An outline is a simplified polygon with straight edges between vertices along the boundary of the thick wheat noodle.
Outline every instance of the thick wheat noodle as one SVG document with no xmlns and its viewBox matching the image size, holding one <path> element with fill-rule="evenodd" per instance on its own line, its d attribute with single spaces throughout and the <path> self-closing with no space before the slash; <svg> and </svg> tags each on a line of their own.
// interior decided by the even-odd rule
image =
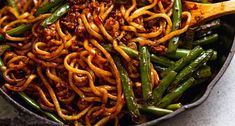
<svg viewBox="0 0 235 126">
<path fill-rule="evenodd" d="M 183 28 L 172 32 L 166 35 L 160 39 L 158 40 L 157 41 L 158 45 L 160 43 L 168 42 L 167 41 L 173 37 L 181 34 L 187 31 L 189 27 L 191 20 L 191 13 L 189 12 L 184 12 L 183 11 L 182 16 L 187 16 L 187 19 L 186 24 Z"/>
<path fill-rule="evenodd" d="M 43 83 L 47 89 L 55 106 L 56 110 L 59 116 L 60 115 L 63 119 L 70 120 L 77 120 L 79 119 L 86 114 L 88 110 L 92 107 L 91 105 L 79 113 L 75 115 L 70 116 L 66 115 L 63 113 L 62 113 L 59 102 L 58 101 L 54 91 L 48 82 L 42 74 L 41 67 L 37 67 L 37 72 Z"/>
<path fill-rule="evenodd" d="M 98 27 L 94 22 L 91 22 L 89 23 L 92 29 L 98 33 L 100 33 L 100 29 Z"/>
<path fill-rule="evenodd" d="M 0 21 L 0 28 L 3 23 L 8 17 L 9 16 L 5 16 L 1 18 Z"/>
<path fill-rule="evenodd" d="M 127 31 L 131 31 L 135 33 L 137 33 L 137 29 L 133 26 L 122 26 L 122 30 Z"/>
<path fill-rule="evenodd" d="M 47 106 L 42 103 L 41 99 L 38 100 L 39 105 L 43 110 L 56 112 L 56 111 L 55 107 L 51 107 Z M 70 113 L 66 110 L 64 109 L 63 109 L 61 109 L 62 112 L 66 114 Z"/>
<path fill-rule="evenodd" d="M 109 14 L 112 10 L 114 7 L 114 5 L 111 5 L 104 13 L 100 15 L 101 19 L 104 21 Z"/>
<path fill-rule="evenodd" d="M 110 54 L 99 44 L 96 40 L 92 39 L 90 40 L 92 44 L 96 47 L 102 51 L 100 52 L 103 52 L 110 64 L 114 72 L 114 77 L 116 78 L 117 92 L 117 102 L 115 106 L 115 108 L 118 108 L 118 106 L 122 106 L 120 104 L 122 101 L 121 95 L 122 89 L 120 77 L 118 70 Z M 117 114 L 118 111 L 117 110 L 115 114 Z"/>
<path fill-rule="evenodd" d="M 104 41 L 104 38 L 98 33 L 92 29 L 86 18 L 85 14 L 81 14 L 81 18 L 88 32 L 93 36 L 100 40 L 100 41 Z"/>
<path fill-rule="evenodd" d="M 144 12 L 149 9 L 154 8 L 152 7 L 156 6 L 158 0 L 154 0 L 153 3 L 147 6 L 145 6 L 134 11 L 131 16 L 130 16 L 128 20 L 131 21 L 136 18 L 144 14 L 143 12 Z"/>
<path fill-rule="evenodd" d="M 43 20 L 51 16 L 50 12 L 36 16 L 34 15 L 37 10 L 45 2 L 49 2 L 46 0 L 29 0 L 22 2 L 18 2 L 18 7 L 21 7 L 18 12 L 13 8 L 9 6 L 3 7 L 0 11 L 0 30 L 4 38 L 13 49 L 3 54 L 3 61 L 6 66 L 3 75 L 6 82 L 4 86 L 8 89 L 15 92 L 23 91 L 30 95 L 33 94 L 33 99 L 38 102 L 42 109 L 55 112 L 64 120 L 74 121 L 74 125 L 79 125 L 80 121 L 89 126 L 93 125 L 98 126 L 104 125 L 112 120 L 117 126 L 121 117 L 125 113 L 126 109 L 124 109 L 125 101 L 119 71 L 113 59 L 114 55 L 120 56 L 130 78 L 133 82 L 135 88 L 141 88 L 138 58 L 133 60 L 120 46 L 125 46 L 137 50 L 138 45 L 149 46 L 157 46 L 160 44 L 165 45 L 172 37 L 177 36 L 187 31 L 191 18 L 191 14 L 185 10 L 181 15 L 188 18 L 178 30 L 172 32 L 172 11 L 173 1 L 148 0 L 144 6 L 139 6 L 136 0 L 127 1 L 127 4 L 120 4 L 116 6 L 114 2 L 97 0 L 85 1 L 83 5 L 78 5 L 80 1 L 72 4 L 69 0 L 71 8 L 68 13 L 49 26 L 45 28 L 41 26 Z M 32 24 L 32 30 L 20 36 L 10 35 L 6 32 L 20 25 L 21 24 Z M 151 64 L 151 83 L 155 88 L 159 83 L 159 78 L 158 73 Z M 109 43 L 112 47 L 112 53 L 108 52 L 103 45 Z M 141 100 L 138 89 L 134 91 L 138 101 Z"/>
<path fill-rule="evenodd" d="M 14 58 L 10 59 L 6 65 L 9 67 L 16 69 L 18 69 L 24 67 L 25 64 L 20 62 L 22 60 L 27 60 L 27 57 L 23 56 L 18 56 L 16 57 L 12 57 Z M 17 62 L 15 61 L 19 61 L 19 64 L 14 64 L 14 62 Z M 20 65 L 20 63 L 21 63 L 21 64 Z"/>
<path fill-rule="evenodd" d="M 154 32 L 146 33 L 137 33 L 136 35 L 140 37 L 149 38 L 153 38 L 157 37 L 162 34 L 164 28 L 163 24 L 164 26 L 164 24 L 160 22 L 160 26 L 158 30 Z M 169 29 L 168 28 L 168 30 L 169 30 Z"/>
<path fill-rule="evenodd" d="M 44 104 L 45 104 L 49 107 L 54 107 L 54 104 L 49 101 L 46 96 L 43 90 L 38 86 L 34 84 L 31 84 L 33 85 L 29 85 L 36 90 L 39 94 L 40 97 Z"/>
<path fill-rule="evenodd" d="M 90 120 L 89 117 L 92 113 L 92 112 L 96 111 L 100 109 L 100 105 L 99 107 L 94 107 L 92 108 L 88 111 L 86 116 L 85 117 L 85 122 L 86 126 L 91 126 Z"/>
<path fill-rule="evenodd" d="M 153 20 L 151 19 L 158 18 L 164 18 L 168 24 L 166 32 L 167 35 L 172 29 L 172 23 L 171 19 L 168 15 L 163 13 L 164 14 L 154 14 L 149 17 L 144 19 L 146 21 Z"/>
<path fill-rule="evenodd" d="M 7 83 L 5 85 L 8 89 L 13 91 L 18 92 L 25 90 L 28 86 L 28 85 L 32 83 L 32 81 L 38 76 L 34 75 L 30 75 L 25 82 L 21 87 L 13 86 Z"/>
<path fill-rule="evenodd" d="M 132 10 L 133 11 L 135 9 L 137 5 L 136 0 L 132 0 L 132 6 L 127 10 L 122 12 L 125 12 L 124 18 L 127 20 L 128 20 L 128 18 Z M 125 10 L 124 6 L 121 8 L 124 8 Z"/>
<path fill-rule="evenodd" d="M 51 72 L 51 69 L 55 69 L 53 68 L 47 68 L 46 71 L 47 76 L 52 80 L 58 83 L 62 83 L 62 80 L 57 76 Z"/>
</svg>

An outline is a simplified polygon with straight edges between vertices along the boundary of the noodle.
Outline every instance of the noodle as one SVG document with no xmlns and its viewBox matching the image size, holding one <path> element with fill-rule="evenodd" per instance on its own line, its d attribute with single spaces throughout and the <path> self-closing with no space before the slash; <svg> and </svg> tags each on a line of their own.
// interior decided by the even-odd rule
<svg viewBox="0 0 235 126">
<path fill-rule="evenodd" d="M 6 82 L 4 85 L 7 89 L 15 92 L 19 92 L 23 91 L 30 95 L 34 90 L 33 97 L 39 104 L 42 109 L 55 112 L 64 120 L 73 121 L 75 126 L 82 123 L 88 126 L 94 125 L 101 126 L 113 121 L 115 125 L 119 125 L 119 120 L 125 112 L 125 101 L 120 77 L 120 73 L 113 59 L 113 55 L 119 55 L 126 61 L 125 66 L 133 83 L 132 87 L 137 88 L 141 87 L 139 69 L 139 61 L 134 59 L 123 50 L 122 46 L 126 46 L 136 50 L 138 44 L 154 47 L 160 45 L 164 46 L 172 37 L 177 36 L 188 30 L 191 19 L 191 14 L 185 10 L 181 16 L 188 18 L 184 24 L 177 31 L 172 31 L 172 0 L 163 1 L 153 0 L 146 1 L 146 6 L 139 7 L 136 0 L 129 1 L 129 4 L 116 4 L 110 0 L 90 0 L 84 1 L 76 0 L 73 2 L 69 0 L 70 6 L 69 12 L 48 27 L 42 27 L 41 25 L 44 20 L 53 14 L 49 12 L 35 17 L 36 10 L 47 0 L 23 0 L 18 2 L 19 12 L 9 6 L 3 7 L 0 11 L 0 31 L 4 38 L 13 49 L 6 52 L 3 56 L 3 61 L 6 65 L 6 70 L 3 74 Z M 21 36 L 10 35 L 7 31 L 16 27 L 20 24 L 32 24 L 32 29 Z M 158 73 L 151 64 L 151 83 L 155 88 L 159 83 L 159 78 Z M 109 52 L 104 48 L 103 44 L 111 44 L 116 54 Z M 133 92 L 139 94 L 139 91 Z"/>
</svg>

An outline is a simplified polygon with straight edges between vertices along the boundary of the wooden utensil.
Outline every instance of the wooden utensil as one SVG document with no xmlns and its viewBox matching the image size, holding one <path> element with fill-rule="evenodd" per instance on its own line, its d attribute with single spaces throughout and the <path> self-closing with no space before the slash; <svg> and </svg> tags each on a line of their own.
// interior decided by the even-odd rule
<svg viewBox="0 0 235 126">
<path fill-rule="evenodd" d="M 193 25 L 205 22 L 206 21 L 226 15 L 231 14 L 235 14 L 235 1 L 227 1 L 216 3 L 210 4 L 200 3 L 185 1 L 183 5 L 184 5 L 184 9 L 190 11 L 192 16 L 192 20 L 190 25 Z"/>
</svg>

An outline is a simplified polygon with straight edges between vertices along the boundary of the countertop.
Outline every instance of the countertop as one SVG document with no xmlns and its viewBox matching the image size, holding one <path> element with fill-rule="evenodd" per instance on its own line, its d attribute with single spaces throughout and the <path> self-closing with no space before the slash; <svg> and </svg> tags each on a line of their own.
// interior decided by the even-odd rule
<svg viewBox="0 0 235 126">
<path fill-rule="evenodd" d="M 235 83 L 235 57 L 234 57 L 230 65 L 222 77 L 215 86 L 208 98 L 204 103 L 197 107 L 188 111 L 182 113 L 176 117 L 173 118 L 159 124 L 158 126 L 235 126 Z M 16 109 L 15 109 L 10 105 L 0 96 L 0 125 L 3 126 L 20 126 L 25 123 L 27 123 L 25 121 L 21 119 L 21 117 L 26 115 L 19 115 Z M 37 120 L 32 117 L 29 121 L 26 121 L 30 124 L 33 125 L 32 121 L 33 122 Z M 25 125 L 23 126 L 27 126 L 29 125 Z"/>
</svg>

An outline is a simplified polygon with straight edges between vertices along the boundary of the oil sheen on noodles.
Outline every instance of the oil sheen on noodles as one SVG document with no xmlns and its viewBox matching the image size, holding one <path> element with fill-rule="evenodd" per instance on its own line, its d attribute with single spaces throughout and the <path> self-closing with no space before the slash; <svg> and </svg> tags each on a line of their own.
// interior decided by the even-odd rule
<svg viewBox="0 0 235 126">
<path fill-rule="evenodd" d="M 47 0 L 21 0 L 17 4 L 19 12 L 9 6 L 4 6 L 0 11 L 0 28 L 6 40 L 12 48 L 11 51 L 7 51 L 2 58 L 6 68 L 3 74 L 6 81 L 4 86 L 9 90 L 16 92 L 21 92 L 23 91 L 36 100 L 42 109 L 56 113 L 64 120 L 74 122 L 74 125 L 79 125 L 80 122 L 86 125 L 104 125 L 111 121 L 116 125 L 119 125 L 119 120 L 126 113 L 124 108 L 125 104 L 120 76 L 120 74 L 113 58 L 113 54 L 106 50 L 103 45 L 107 44 L 111 44 L 113 49 L 126 61 L 127 70 L 135 88 L 139 88 L 141 86 L 139 70 L 138 69 L 139 61 L 129 56 L 120 45 L 124 45 L 137 51 L 137 45 L 145 45 L 164 49 L 168 40 L 183 33 L 188 29 L 191 18 L 191 14 L 185 10 L 182 14 L 183 22 L 181 27 L 173 32 L 172 27 L 172 8 L 173 4 L 171 0 L 148 0 L 144 6 L 137 6 L 137 0 L 130 0 L 127 4 L 116 4 L 110 0 L 74 0 L 76 1 L 68 0 L 70 7 L 69 12 L 51 25 L 45 28 L 41 26 L 42 21 L 51 16 L 50 12 L 36 16 L 34 15 L 37 10 Z M 20 37 L 12 36 L 5 31 L 15 28 L 21 24 L 32 24 L 32 29 Z M 153 87 L 159 83 L 158 73 L 151 65 L 151 72 Z M 140 95 L 136 95 L 137 99 Z M 139 94 L 137 90 L 135 93 Z"/>
</svg>

